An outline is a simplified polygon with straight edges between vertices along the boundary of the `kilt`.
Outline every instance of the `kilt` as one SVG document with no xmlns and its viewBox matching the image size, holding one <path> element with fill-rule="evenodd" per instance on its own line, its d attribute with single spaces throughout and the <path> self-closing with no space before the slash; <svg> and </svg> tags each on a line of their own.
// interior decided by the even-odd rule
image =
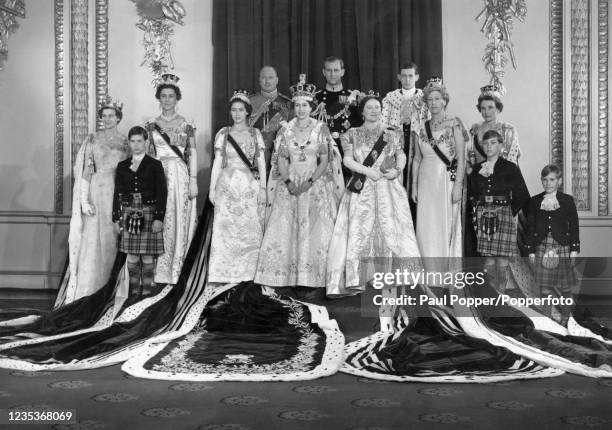
<svg viewBox="0 0 612 430">
<path fill-rule="evenodd" d="M 476 231 L 477 241 L 477 250 L 480 255 L 493 257 L 502 256 L 510 257 L 518 255 L 517 240 L 517 226 L 510 207 L 492 204 L 478 204 L 476 212 L 476 220 L 474 227 Z M 496 228 L 493 234 L 487 234 L 483 229 L 487 217 L 482 216 L 487 213 L 497 213 Z M 491 221 L 490 217 L 487 221 Z"/>
<path fill-rule="evenodd" d="M 570 255 L 570 245 L 564 246 L 558 244 L 549 233 L 545 239 L 536 249 L 536 261 L 534 271 L 536 282 L 541 288 L 553 289 L 557 287 L 563 292 L 571 291 L 571 287 L 578 284 L 577 274 L 575 269 L 571 262 Z M 558 265 L 554 268 L 546 269 L 542 263 L 543 257 L 548 249 L 554 249 L 559 257 Z"/>
<path fill-rule="evenodd" d="M 134 197 L 130 203 L 122 205 L 122 213 L 121 220 L 122 228 L 119 246 L 120 251 L 128 254 L 147 255 L 156 256 L 164 253 L 163 230 L 158 233 L 154 233 L 151 231 L 154 218 L 154 206 L 143 205 L 139 195 L 134 193 Z"/>
</svg>

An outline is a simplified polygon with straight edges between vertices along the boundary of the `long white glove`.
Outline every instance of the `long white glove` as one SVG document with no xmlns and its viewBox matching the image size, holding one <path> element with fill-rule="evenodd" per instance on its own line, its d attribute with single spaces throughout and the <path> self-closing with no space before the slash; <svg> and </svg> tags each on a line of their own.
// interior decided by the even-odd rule
<svg viewBox="0 0 612 430">
<path fill-rule="evenodd" d="M 83 179 L 81 185 L 80 194 L 81 210 L 84 215 L 88 216 L 92 216 L 96 214 L 95 206 L 89 202 L 89 189 L 90 183 Z"/>
</svg>

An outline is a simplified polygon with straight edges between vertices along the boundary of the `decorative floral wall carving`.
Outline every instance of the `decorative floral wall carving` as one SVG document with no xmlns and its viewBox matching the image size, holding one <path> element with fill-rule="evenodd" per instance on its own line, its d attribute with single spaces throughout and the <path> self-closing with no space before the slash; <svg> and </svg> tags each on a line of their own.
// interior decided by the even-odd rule
<svg viewBox="0 0 612 430">
<path fill-rule="evenodd" d="M 4 63 L 8 58 L 8 41 L 9 35 L 15 33 L 19 27 L 19 23 L 16 18 L 25 18 L 25 0 L 0 0 L 0 70 L 2 70 Z"/>
<path fill-rule="evenodd" d="M 161 75 L 174 69 L 174 61 L 171 50 L 172 45 L 170 39 L 174 32 L 174 28 L 175 24 L 184 25 L 183 19 L 186 14 L 184 7 L 178 0 L 131 0 L 135 3 L 140 19 L 136 26 L 144 32 L 143 43 L 145 50 L 144 58 L 140 66 L 146 65 L 151 71 L 154 77 L 152 82 L 155 86 L 161 79 Z"/>
<path fill-rule="evenodd" d="M 518 68 L 511 37 L 514 21 L 524 22 L 527 13 L 526 0 L 484 0 L 485 5 L 481 12 L 477 15 L 476 20 L 485 19 L 480 31 L 490 40 L 485 49 L 485 54 L 483 58 L 485 69 L 491 76 L 490 83 L 498 87 L 503 94 L 505 89 L 502 83 L 502 79 L 505 74 L 504 68 L 506 67 L 509 57 L 514 69 Z"/>
</svg>

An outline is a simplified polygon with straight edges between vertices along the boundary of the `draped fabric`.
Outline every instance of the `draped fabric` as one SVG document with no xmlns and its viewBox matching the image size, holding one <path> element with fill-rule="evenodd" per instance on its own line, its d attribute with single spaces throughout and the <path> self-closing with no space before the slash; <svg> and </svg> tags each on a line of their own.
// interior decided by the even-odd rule
<svg viewBox="0 0 612 430">
<path fill-rule="evenodd" d="M 213 128 L 217 129 L 227 123 L 227 101 L 234 87 L 258 89 L 258 73 L 261 66 L 268 64 L 276 67 L 279 77 L 279 90 L 283 92 L 296 81 L 301 72 L 311 77 L 307 80 L 320 87 L 325 83 L 322 74 L 323 60 L 329 56 L 336 56 L 344 59 L 346 72 L 343 79 L 345 87 L 366 90 L 373 89 L 383 94 L 398 87 L 397 75 L 400 64 L 407 61 L 415 61 L 419 66 L 422 80 L 429 75 L 442 75 L 442 21 L 441 0 L 213 0 L 213 75 L 214 81 Z"/>
</svg>

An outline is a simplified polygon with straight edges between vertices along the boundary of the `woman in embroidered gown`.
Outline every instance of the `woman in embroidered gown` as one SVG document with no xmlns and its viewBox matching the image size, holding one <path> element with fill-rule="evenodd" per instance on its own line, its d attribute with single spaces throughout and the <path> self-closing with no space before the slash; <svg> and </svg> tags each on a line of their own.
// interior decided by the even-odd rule
<svg viewBox="0 0 612 430">
<path fill-rule="evenodd" d="M 98 112 L 98 117 L 102 120 L 104 129 L 94 135 L 89 135 L 78 152 L 74 169 L 75 181 L 73 191 L 72 216 L 70 224 L 69 241 L 69 274 L 60 287 L 55 306 L 66 304 L 93 293 L 106 284 L 117 253 L 117 236 L 111 219 L 113 199 L 115 169 L 118 163 L 127 158 L 129 150 L 126 137 L 118 131 L 117 126 L 122 117 L 122 104 L 108 98 Z"/>
<path fill-rule="evenodd" d="M 440 78 L 431 78 L 423 90 L 426 102 L 431 113 L 431 120 L 426 121 L 416 135 L 415 153 L 412 166 L 412 198 L 417 204 L 417 219 L 426 220 L 417 224 L 416 233 L 417 240 L 422 257 L 462 257 L 461 209 L 465 168 L 465 138 L 467 134 L 459 118 L 447 118 L 446 107 L 449 101 L 449 95 Z"/>
<path fill-rule="evenodd" d="M 277 167 L 283 182 L 278 182 L 274 193 L 268 197 L 271 210 L 259 256 L 255 281 L 260 284 L 279 287 L 284 286 L 325 287 L 327 254 L 337 212 L 338 198 L 335 194 L 341 180 L 339 157 L 333 146 L 333 141 L 326 125 L 310 117 L 315 89 L 314 85 L 305 84 L 305 76 L 301 75 L 299 83 L 291 88 L 296 117 L 279 131 L 275 144 L 278 152 Z"/>
<path fill-rule="evenodd" d="M 343 195 L 329 248 L 327 276 L 327 296 L 334 296 L 359 293 L 374 274 L 369 272 L 365 279 L 361 278 L 362 271 L 361 266 L 362 258 L 402 258 L 401 264 L 410 266 L 409 256 L 419 258 L 419 251 L 416 241 L 406 190 L 398 178 L 406 163 L 406 156 L 403 149 L 403 134 L 397 130 L 387 129 L 381 121 L 381 102 L 374 96 L 366 96 L 360 102 L 359 106 L 365 121 L 361 127 L 352 128 L 340 137 L 344 152 L 344 164 L 353 174 L 348 189 Z M 373 162 L 363 163 L 372 151 L 376 151 L 377 157 Z M 394 266 L 391 270 L 407 268 Z"/>
<path fill-rule="evenodd" d="M 260 130 L 248 126 L 248 118 L 252 112 L 252 106 L 246 93 L 239 89 L 230 100 L 230 111 L 233 122 L 232 127 L 225 127 L 218 132 L 214 140 L 215 158 L 212 169 L 209 198 L 215 207 L 211 253 L 209 264 L 209 282 L 232 283 L 253 280 L 255 273 L 260 245 L 263 237 L 264 213 L 266 198 L 266 178 L 264 153 L 265 147 Z M 233 145 L 238 146 L 249 163 L 248 167 Z"/>
<path fill-rule="evenodd" d="M 194 127 L 176 112 L 176 106 L 183 96 L 178 85 L 179 77 L 166 73 L 157 87 L 155 97 L 159 100 L 162 111 L 161 115 L 146 125 L 151 139 L 149 153 L 162 162 L 166 176 L 168 187 L 166 214 L 164 221 L 164 242 L 165 252 L 157 259 L 155 271 L 155 284 L 176 284 L 185 256 L 194 233 L 196 222 L 196 197 L 198 193 L 197 182 L 197 159 Z"/>
</svg>

